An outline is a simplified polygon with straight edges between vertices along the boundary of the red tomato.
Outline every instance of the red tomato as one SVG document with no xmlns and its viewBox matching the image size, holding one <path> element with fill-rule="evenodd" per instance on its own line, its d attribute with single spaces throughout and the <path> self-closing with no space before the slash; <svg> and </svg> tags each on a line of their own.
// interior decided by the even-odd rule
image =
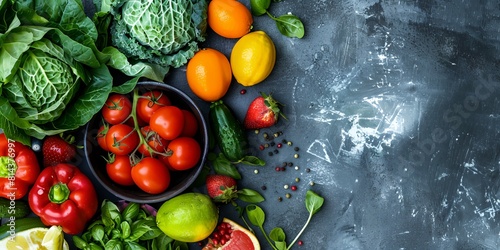
<svg viewBox="0 0 500 250">
<path fill-rule="evenodd" d="M 183 129 L 184 125 L 184 116 L 182 112 L 178 107 L 174 106 L 165 106 L 155 111 L 152 115 L 150 119 L 150 129 L 156 132 L 163 138 L 167 140 L 172 140 L 178 137 L 181 133 Z"/>
<path fill-rule="evenodd" d="M 135 165 L 132 169 L 132 177 L 136 185 L 142 190 L 148 193 L 153 194 L 158 194 L 166 190 L 170 183 L 170 173 L 166 166 L 159 160 L 155 158 L 149 157 L 145 157 Z"/>
<path fill-rule="evenodd" d="M 132 108 L 132 104 L 130 100 L 126 95 L 120 94 L 110 94 L 101 111 L 104 119 L 108 123 L 113 125 L 118 124 L 123 122 L 130 116 Z"/>
<path fill-rule="evenodd" d="M 159 159 L 163 162 L 166 167 L 171 171 L 177 171 L 177 170 L 171 167 L 169 162 L 168 159 L 171 156 L 161 155 L 157 158 Z"/>
<path fill-rule="evenodd" d="M 183 109 L 182 111 L 184 115 L 184 125 L 183 130 L 181 134 L 181 136 L 194 137 L 196 134 L 198 130 L 198 122 L 196 118 L 192 112 L 187 110 L 185 110 Z"/>
<path fill-rule="evenodd" d="M 136 131 L 132 127 L 125 124 L 117 124 L 110 127 L 106 136 L 106 143 L 110 152 L 119 155 L 126 155 L 132 152 L 138 146 L 139 142 L 139 137 Z"/>
<path fill-rule="evenodd" d="M 157 110 L 162 107 L 167 106 L 172 104 L 170 100 L 162 91 L 152 90 L 154 91 L 149 91 L 145 93 L 140 96 L 137 102 L 137 106 L 136 111 L 139 118 L 146 122 L 149 122 L 151 115 Z"/>
<path fill-rule="evenodd" d="M 168 150 L 172 151 L 172 155 L 168 157 L 168 161 L 173 169 L 180 170 L 186 170 L 191 168 L 195 166 L 199 162 L 201 155 L 201 148 L 198 142 L 194 139 L 190 137 L 180 137 L 171 141 L 168 146 Z"/>
<path fill-rule="evenodd" d="M 99 146 L 104 150 L 107 151 L 109 151 L 109 149 L 107 145 L 106 140 L 105 140 L 107 132 L 108 132 L 109 128 L 107 124 L 103 125 L 102 124 L 98 130 L 98 132 L 96 138 L 97 141 Z"/>
<path fill-rule="evenodd" d="M 149 150 L 153 150 L 157 152 L 165 152 L 165 150 L 168 144 L 168 141 L 164 139 L 160 136 L 156 132 L 151 130 L 149 126 L 145 126 L 141 128 L 141 133 L 149 146 L 151 149 L 148 148 L 144 143 L 139 146 L 138 151 L 144 155 L 145 156 L 152 156 Z"/>
<path fill-rule="evenodd" d="M 106 165 L 106 171 L 111 180 L 118 184 L 125 186 L 130 186 L 135 184 L 132 178 L 132 173 L 131 175 L 132 168 L 130 160 L 128 155 L 115 155 Z"/>
</svg>

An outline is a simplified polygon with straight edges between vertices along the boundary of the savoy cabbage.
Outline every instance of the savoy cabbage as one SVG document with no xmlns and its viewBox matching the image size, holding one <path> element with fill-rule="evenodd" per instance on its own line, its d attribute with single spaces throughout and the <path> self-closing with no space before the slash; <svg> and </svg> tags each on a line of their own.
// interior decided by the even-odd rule
<svg viewBox="0 0 500 250">
<path fill-rule="evenodd" d="M 144 61 L 164 67 L 172 67 L 176 68 L 185 65 L 198 49 L 198 43 L 205 41 L 207 26 L 207 0 L 109 0 L 105 1 L 96 1 L 98 11 L 95 15 L 102 18 L 106 13 L 113 17 L 110 22 L 109 35 L 112 45 L 133 61 Z M 105 25 L 97 25 L 105 28 Z"/>
</svg>

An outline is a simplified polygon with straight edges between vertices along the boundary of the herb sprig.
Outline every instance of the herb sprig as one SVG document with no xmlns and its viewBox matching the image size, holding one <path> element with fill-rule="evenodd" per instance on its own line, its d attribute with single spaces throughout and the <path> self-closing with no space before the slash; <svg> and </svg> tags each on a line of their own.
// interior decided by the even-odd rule
<svg viewBox="0 0 500 250">
<path fill-rule="evenodd" d="M 306 222 L 300 231 L 290 244 L 287 247 L 286 239 L 286 235 L 283 229 L 279 227 L 276 227 L 271 230 L 269 234 L 266 233 L 263 226 L 265 219 L 266 215 L 262 208 L 254 204 L 247 205 L 245 208 L 246 213 L 250 222 L 255 226 L 259 228 L 263 234 L 265 238 L 274 250 L 289 250 L 297 241 L 311 221 L 313 215 L 317 213 L 322 206 L 324 202 L 324 198 L 309 189 L 306 193 L 305 204 L 306 208 L 309 212 L 308 218 Z"/>
<path fill-rule="evenodd" d="M 137 203 L 132 202 L 127 204 L 125 208 L 121 210 L 116 204 L 108 200 L 104 200 L 101 206 L 101 215 L 99 219 L 93 222 L 81 236 L 77 235 L 73 236 L 73 242 L 78 249 L 92 250 L 105 249 L 142 249 L 146 250 L 169 249 L 188 249 L 187 243 L 173 240 L 164 234 L 156 225 L 155 215 L 148 212 Z"/>
</svg>

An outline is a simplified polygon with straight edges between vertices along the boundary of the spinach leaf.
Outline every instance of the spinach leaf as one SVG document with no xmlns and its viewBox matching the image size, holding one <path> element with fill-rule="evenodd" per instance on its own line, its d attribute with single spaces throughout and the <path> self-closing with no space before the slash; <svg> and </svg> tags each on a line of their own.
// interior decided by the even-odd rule
<svg viewBox="0 0 500 250">
<path fill-rule="evenodd" d="M 252 15 L 259 16 L 265 14 L 270 5 L 271 1 L 269 0 L 251 0 L 250 3 Z"/>
<path fill-rule="evenodd" d="M 294 37 L 298 38 L 302 38 L 304 36 L 305 32 L 304 26 L 302 22 L 297 16 L 290 14 L 286 14 L 278 17 L 271 16 L 272 19 L 275 20 L 277 27 L 281 34 L 285 35 L 285 36 L 293 38 Z"/>
</svg>

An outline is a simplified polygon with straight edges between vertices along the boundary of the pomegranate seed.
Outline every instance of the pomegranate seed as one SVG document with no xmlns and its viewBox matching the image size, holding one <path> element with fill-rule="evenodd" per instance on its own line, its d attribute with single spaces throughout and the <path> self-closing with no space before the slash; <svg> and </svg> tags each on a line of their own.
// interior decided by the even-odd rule
<svg viewBox="0 0 500 250">
<path fill-rule="evenodd" d="M 281 167 L 277 167 L 274 169 L 278 172 L 281 171 Z"/>
<path fill-rule="evenodd" d="M 278 148 L 281 148 L 282 146 L 281 142 L 280 144 L 279 142 L 277 145 Z"/>
<path fill-rule="evenodd" d="M 227 242 L 226 241 L 225 239 L 221 239 L 221 243 L 220 241 L 221 245 L 223 245 Z"/>
<path fill-rule="evenodd" d="M 214 245 L 218 245 L 219 244 L 219 240 L 217 239 L 212 239 L 212 241 Z"/>
<path fill-rule="evenodd" d="M 297 242 L 299 246 L 302 246 L 303 245 L 303 241 L 301 240 L 300 240 Z"/>
<path fill-rule="evenodd" d="M 225 234 L 227 235 L 224 235 L 225 240 L 230 240 L 231 239 L 231 235 L 229 234 Z"/>
<path fill-rule="evenodd" d="M 292 184 L 291 189 L 292 191 L 296 191 L 297 190 L 297 186 L 293 185 Z"/>
<path fill-rule="evenodd" d="M 285 167 L 281 167 L 281 171 L 286 171 L 286 168 Z"/>
<path fill-rule="evenodd" d="M 259 147 L 259 151 L 260 149 L 261 151 L 265 149 L 265 146 L 264 145 L 260 145 Z"/>
<path fill-rule="evenodd" d="M 246 94 L 246 89 L 242 89 L 241 91 L 240 89 L 240 94 L 242 95 Z"/>
</svg>

